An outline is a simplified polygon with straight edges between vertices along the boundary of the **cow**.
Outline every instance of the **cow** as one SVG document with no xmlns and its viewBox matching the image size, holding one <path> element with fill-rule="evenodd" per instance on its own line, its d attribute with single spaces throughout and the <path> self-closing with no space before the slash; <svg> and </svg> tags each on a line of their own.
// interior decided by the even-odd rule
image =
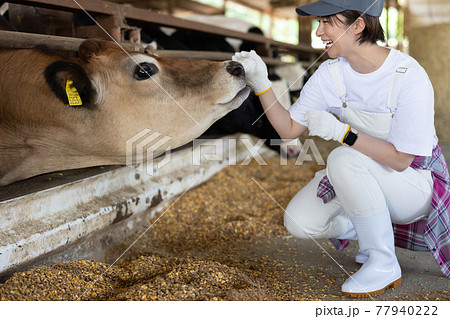
<svg viewBox="0 0 450 319">
<path fill-rule="evenodd" d="M 297 140 L 298 146 L 289 141 L 289 146 L 283 146 L 280 142 L 281 138 L 269 121 L 258 98 L 252 93 L 249 98 L 237 109 L 229 113 L 215 123 L 203 134 L 203 138 L 218 137 L 238 132 L 250 134 L 265 140 L 265 145 L 287 157 L 296 157 L 300 152 L 300 144 Z M 220 36 L 189 30 L 180 30 L 144 25 L 139 25 L 142 29 L 141 37 L 144 42 L 151 43 L 156 49 L 210 51 L 216 51 L 233 53 L 237 50 L 253 50 L 255 45 L 247 41 L 234 42 L 230 39 Z M 280 102 L 287 109 L 293 104 L 293 98 L 297 97 L 303 84 L 303 70 L 300 63 L 287 66 L 278 66 L 270 69 L 269 77 L 272 82 L 274 91 Z M 260 30 L 241 20 L 229 18 L 222 16 L 212 16 L 197 15 L 184 17 L 190 20 L 210 24 L 214 24 L 231 29 L 258 33 L 263 34 Z"/>
<path fill-rule="evenodd" d="M 131 25 L 141 28 L 141 39 L 144 46 L 149 45 L 148 51 L 161 50 L 181 50 L 216 51 L 233 53 L 239 50 L 250 50 L 255 48 L 254 43 L 196 31 L 170 28 L 132 20 L 127 22 Z M 238 132 L 251 134 L 265 140 L 265 145 L 285 156 L 293 157 L 298 155 L 300 148 L 291 144 L 287 148 L 278 144 L 280 137 L 267 118 L 259 100 L 253 93 L 249 98 L 244 102 L 240 108 L 222 118 L 206 131 L 202 138 L 218 137 Z M 281 103 L 285 108 L 289 108 L 293 101 L 292 98 L 298 97 L 299 89 L 303 83 L 302 79 L 298 80 L 303 72 L 297 72 L 297 78 L 291 79 L 296 74 L 291 71 L 299 69 L 296 67 L 282 72 L 282 76 L 277 75 L 278 69 L 283 70 L 283 66 L 273 68 L 270 77 L 273 84 L 273 88 Z M 192 21 L 216 25 L 238 31 L 263 34 L 260 29 L 240 19 L 231 18 L 219 15 L 193 15 L 183 17 Z M 74 14 L 74 26 L 95 25 L 91 18 L 84 14 Z M 287 81 L 283 77 L 288 76 Z M 295 85 L 291 85 L 295 80 Z"/>
<path fill-rule="evenodd" d="M 301 144 L 297 140 L 298 146 L 289 141 L 288 146 L 279 145 L 280 137 L 267 118 L 259 100 L 255 95 L 251 94 L 241 107 L 231 112 L 213 124 L 211 128 L 206 131 L 204 135 L 218 136 L 237 132 L 248 133 L 265 140 L 266 146 L 281 153 L 283 156 L 294 157 L 300 153 Z M 256 49 L 254 43 L 237 39 L 203 33 L 196 31 L 162 28 L 158 30 L 147 31 L 153 35 L 146 39 L 150 40 L 155 39 L 160 48 L 166 48 L 182 50 L 217 51 L 233 53 L 237 51 L 248 51 Z M 295 102 L 299 95 L 304 82 L 305 70 L 300 63 L 293 63 L 289 65 L 274 66 L 269 68 L 269 78 L 272 82 L 273 89 L 280 103 L 287 109 Z M 221 15 L 205 15 L 198 14 L 183 16 L 183 19 L 221 27 L 236 31 L 264 35 L 261 29 L 241 19 L 228 17 Z M 144 35 L 149 28 L 144 28 Z M 274 51 L 275 56 L 279 55 Z"/>
<path fill-rule="evenodd" d="M 148 129 L 170 139 L 152 152 L 154 157 L 165 152 L 167 148 L 179 147 L 198 137 L 214 122 L 243 103 L 249 94 L 242 65 L 233 61 L 218 62 L 201 60 L 163 58 L 137 52 L 126 52 L 113 43 L 88 39 L 80 44 L 77 58 L 68 58 L 44 48 L 14 50 L 10 49 L 0 49 L 0 186 L 47 172 L 101 165 L 123 165 L 127 159 L 126 142 Z M 151 147 L 156 140 L 145 145 Z"/>
<path fill-rule="evenodd" d="M 127 21 L 131 25 L 141 28 L 141 40 L 145 46 L 149 45 L 148 51 L 161 50 L 181 50 L 216 51 L 233 53 L 240 50 L 247 50 L 255 49 L 254 43 L 196 31 L 170 28 L 137 21 Z M 259 99 L 252 93 L 249 98 L 244 102 L 240 108 L 222 118 L 208 129 L 202 137 L 206 138 L 222 136 L 239 132 L 250 134 L 265 140 L 265 145 L 278 152 L 283 156 L 294 157 L 300 153 L 300 147 L 291 144 L 286 147 L 279 145 L 280 137 L 267 118 Z M 299 90 L 303 84 L 303 73 L 299 69 L 301 64 L 297 64 L 288 71 L 280 67 L 271 68 L 270 78 L 273 84 L 273 88 L 281 103 L 285 108 L 289 108 L 293 101 L 299 95 Z M 216 25 L 238 31 L 254 33 L 264 35 L 260 29 L 243 20 L 219 15 L 191 15 L 183 18 L 193 21 L 209 24 Z M 89 17 L 83 14 L 74 14 L 74 22 L 76 26 L 91 25 L 95 24 Z M 277 75 L 280 68 L 282 75 Z"/>
</svg>

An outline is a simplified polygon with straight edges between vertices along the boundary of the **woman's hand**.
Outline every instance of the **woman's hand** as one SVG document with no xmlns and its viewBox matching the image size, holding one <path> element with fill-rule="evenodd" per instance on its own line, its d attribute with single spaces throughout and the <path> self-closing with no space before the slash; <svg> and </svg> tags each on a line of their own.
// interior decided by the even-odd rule
<svg viewBox="0 0 450 319">
<path fill-rule="evenodd" d="M 414 159 L 415 155 L 397 151 L 393 144 L 368 135 L 358 131 L 358 139 L 351 147 L 370 157 L 376 161 L 385 165 L 395 170 L 400 172 L 408 168 Z M 349 125 L 342 123 L 331 114 L 325 111 L 308 111 L 304 119 L 304 121 L 308 123 L 309 133 L 311 135 L 318 136 L 326 140 L 332 139 L 342 143 L 344 138 L 348 131 Z"/>
<path fill-rule="evenodd" d="M 341 143 L 342 143 L 345 136 L 349 130 L 350 126 L 341 122 L 328 112 L 324 111 L 318 111 L 315 110 L 307 112 L 303 120 L 308 123 L 309 135 L 318 136 L 326 140 L 332 139 Z"/>
<path fill-rule="evenodd" d="M 268 73 L 266 64 L 263 61 L 256 53 L 253 49 L 252 51 L 248 52 L 247 51 L 237 52 L 235 54 L 232 58 L 232 60 L 240 63 L 244 66 L 246 77 L 247 84 L 253 89 L 257 96 L 268 91 L 271 86 L 271 82 L 268 78 Z"/>
</svg>

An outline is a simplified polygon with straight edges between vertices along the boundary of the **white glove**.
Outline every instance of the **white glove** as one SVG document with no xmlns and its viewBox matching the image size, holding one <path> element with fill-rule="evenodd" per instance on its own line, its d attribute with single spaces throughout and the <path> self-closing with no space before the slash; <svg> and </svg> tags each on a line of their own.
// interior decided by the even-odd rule
<svg viewBox="0 0 450 319">
<path fill-rule="evenodd" d="M 266 92 L 271 87 L 271 83 L 268 76 L 267 66 L 254 50 L 249 51 L 251 52 L 246 51 L 236 52 L 232 59 L 234 61 L 241 63 L 243 66 L 245 71 L 247 84 L 253 89 L 256 95 L 260 95 Z"/>
<path fill-rule="evenodd" d="M 341 143 L 349 130 L 350 126 L 341 122 L 336 118 L 332 114 L 325 111 L 318 111 L 314 110 L 307 112 L 303 120 L 308 123 L 309 135 L 318 136 L 326 140 L 332 139 Z"/>
</svg>

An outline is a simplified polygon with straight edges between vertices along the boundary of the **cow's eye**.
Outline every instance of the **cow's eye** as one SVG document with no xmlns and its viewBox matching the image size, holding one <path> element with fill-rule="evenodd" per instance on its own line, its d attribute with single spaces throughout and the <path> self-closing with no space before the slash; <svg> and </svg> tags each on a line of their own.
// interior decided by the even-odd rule
<svg viewBox="0 0 450 319">
<path fill-rule="evenodd" d="M 144 62 L 135 67 L 134 78 L 140 81 L 148 79 L 153 75 L 157 73 L 158 69 L 156 65 L 150 63 Z"/>
</svg>

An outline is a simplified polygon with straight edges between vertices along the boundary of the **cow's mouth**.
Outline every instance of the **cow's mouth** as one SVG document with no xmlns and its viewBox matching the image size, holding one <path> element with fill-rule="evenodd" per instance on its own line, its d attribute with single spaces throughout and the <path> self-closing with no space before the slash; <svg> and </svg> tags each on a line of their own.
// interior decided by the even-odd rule
<svg viewBox="0 0 450 319">
<path fill-rule="evenodd" d="M 230 101 L 223 103 L 218 103 L 218 105 L 231 106 L 232 106 L 235 108 L 239 107 L 245 99 L 249 96 L 250 92 L 250 88 L 247 86 L 246 86 L 238 92 Z"/>
</svg>

